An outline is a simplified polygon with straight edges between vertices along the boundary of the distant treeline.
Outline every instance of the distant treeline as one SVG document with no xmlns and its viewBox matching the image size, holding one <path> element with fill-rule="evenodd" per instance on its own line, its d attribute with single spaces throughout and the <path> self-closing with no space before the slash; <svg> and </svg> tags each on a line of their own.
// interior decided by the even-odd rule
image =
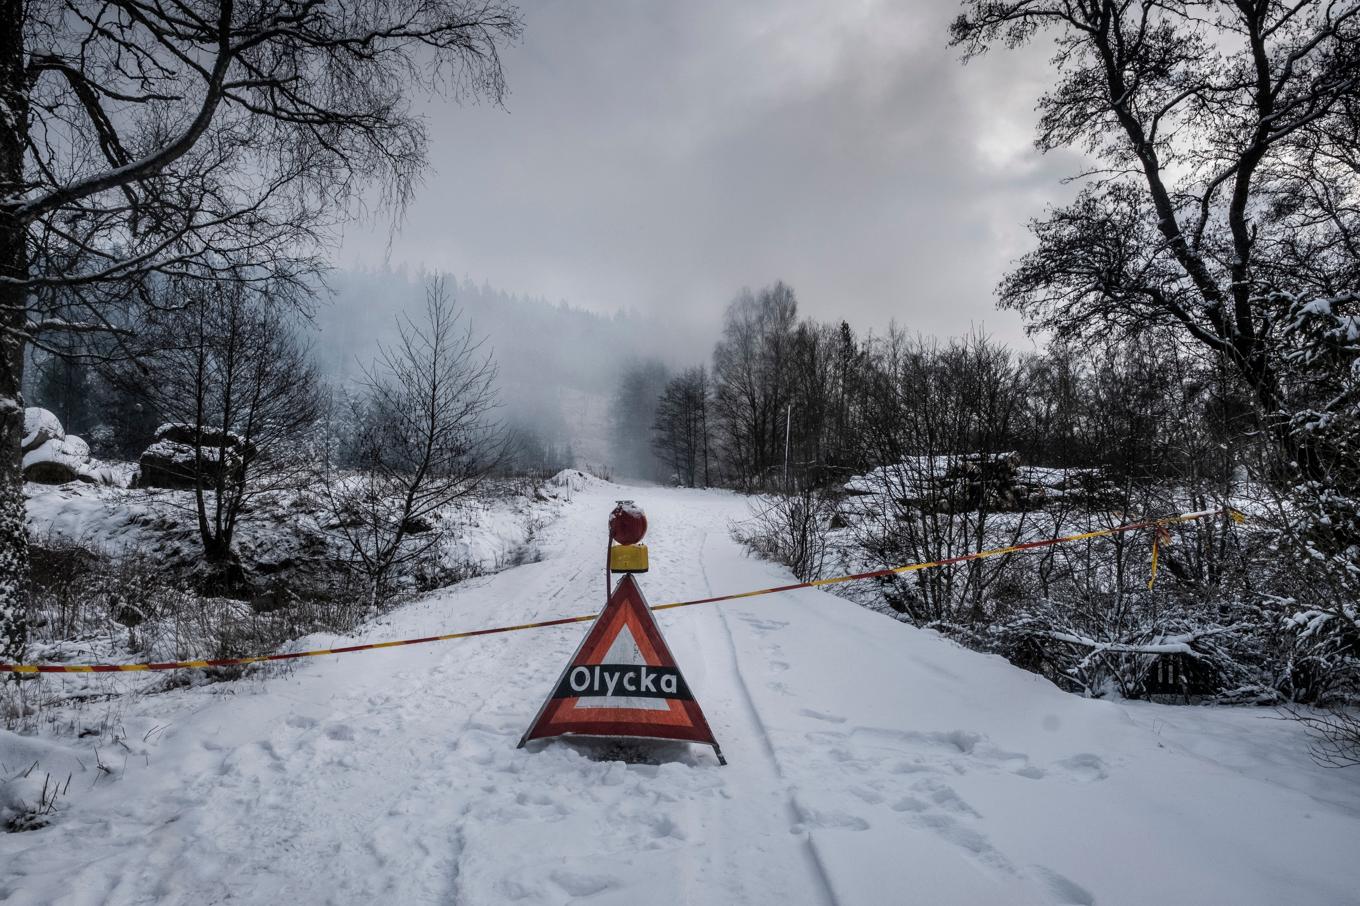
<svg viewBox="0 0 1360 906">
<path fill-rule="evenodd" d="M 1249 395 L 1222 364 L 1184 347 L 1172 335 L 1149 332 L 1132 341 L 1076 345 L 1055 343 L 1038 352 L 1018 353 L 979 333 L 948 340 L 922 337 L 893 326 L 884 335 L 859 334 L 850 323 L 800 319 L 794 289 L 780 282 L 756 291 L 743 291 L 729 304 L 711 360 L 671 375 L 659 362 L 638 362 L 625 371 L 614 398 L 615 447 L 655 478 L 689 486 L 724 485 L 751 491 L 832 485 L 881 465 L 923 455 L 1014 452 L 1029 464 L 1106 469 L 1113 478 L 1228 478 L 1234 464 L 1258 447 L 1259 421 Z"/>
</svg>

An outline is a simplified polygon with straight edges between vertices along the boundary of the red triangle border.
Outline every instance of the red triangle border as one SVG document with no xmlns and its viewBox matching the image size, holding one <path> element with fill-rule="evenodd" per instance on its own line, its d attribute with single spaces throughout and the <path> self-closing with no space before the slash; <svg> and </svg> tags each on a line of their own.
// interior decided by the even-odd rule
<svg viewBox="0 0 1360 906">
<path fill-rule="evenodd" d="M 554 698 L 554 694 L 574 667 L 598 665 L 626 624 L 629 628 L 648 666 L 680 670 L 633 575 L 627 574 L 619 580 L 602 611 L 593 622 L 519 743 L 520 748 L 530 741 L 568 736 L 657 739 L 698 743 L 712 746 L 721 764 L 725 760 L 697 700 L 660 699 L 669 703 L 668 709 L 612 708 L 579 708 L 579 698 Z"/>
</svg>

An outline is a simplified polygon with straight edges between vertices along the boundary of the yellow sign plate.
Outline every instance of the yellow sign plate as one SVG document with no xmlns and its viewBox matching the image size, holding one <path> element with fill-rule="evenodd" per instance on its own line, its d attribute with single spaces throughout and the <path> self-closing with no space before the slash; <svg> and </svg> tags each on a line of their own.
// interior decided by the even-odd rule
<svg viewBox="0 0 1360 906">
<path fill-rule="evenodd" d="M 610 572 L 621 573 L 644 573 L 648 571 L 648 552 L 645 544 L 635 544 L 633 545 L 615 545 L 610 548 L 609 561 Z"/>
</svg>

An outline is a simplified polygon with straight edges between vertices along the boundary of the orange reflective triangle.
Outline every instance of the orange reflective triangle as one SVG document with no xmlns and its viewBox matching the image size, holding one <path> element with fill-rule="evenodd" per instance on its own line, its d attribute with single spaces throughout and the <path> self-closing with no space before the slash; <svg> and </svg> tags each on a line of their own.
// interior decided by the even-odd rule
<svg viewBox="0 0 1360 906">
<path fill-rule="evenodd" d="M 646 738 L 687 741 L 711 745 L 722 762 L 721 752 L 701 709 L 688 686 L 633 576 L 623 575 L 520 742 L 520 747 L 532 740 L 569 735 Z"/>
</svg>

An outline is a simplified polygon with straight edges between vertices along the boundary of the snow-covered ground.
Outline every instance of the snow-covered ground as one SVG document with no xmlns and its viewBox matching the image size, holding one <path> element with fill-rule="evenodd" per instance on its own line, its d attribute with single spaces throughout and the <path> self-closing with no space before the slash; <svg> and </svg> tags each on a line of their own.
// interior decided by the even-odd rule
<svg viewBox="0 0 1360 906">
<path fill-rule="evenodd" d="M 0 733 L 0 760 L 73 780 L 50 827 L 0 836 L 0 901 L 17 904 L 192 903 L 725 904 L 1354 904 L 1360 884 L 1354 844 L 1360 829 L 1360 775 L 1312 766 L 1297 726 L 1263 710 L 1168 707 L 1081 699 L 1016 668 L 822 592 L 806 591 L 660 613 L 658 619 L 731 764 L 720 768 L 705 747 L 662 746 L 655 765 L 609 761 L 603 746 L 556 741 L 517 751 L 515 745 L 586 628 L 579 625 L 307 661 L 263 680 L 192 687 L 132 700 L 121 718 L 122 740 L 37 740 Z M 591 481 L 537 537 L 543 559 L 427 597 L 368 627 L 363 640 L 390 639 L 591 612 L 602 604 L 604 523 L 616 497 L 632 497 L 647 510 L 652 565 L 641 584 L 653 604 L 789 581 L 783 569 L 748 558 L 728 535 L 728 522 L 747 515 L 744 498 L 721 492 L 626 488 Z"/>
<path fill-rule="evenodd" d="M 54 486 L 29 482 L 25 490 L 30 538 L 37 544 L 73 544 L 118 557 L 136 552 L 176 566 L 199 562 L 202 554 L 194 497 L 190 491 L 153 488 L 131 489 L 109 484 L 66 483 Z M 506 557 L 514 554 L 560 496 L 570 496 L 569 481 L 581 479 L 582 473 L 568 469 L 541 488 L 536 498 L 506 483 L 455 504 L 439 517 L 448 521 L 440 553 L 447 565 L 461 563 L 483 570 L 497 569 Z M 252 498 L 238 525 L 233 547 L 248 566 L 271 574 L 286 562 L 324 557 L 345 558 L 350 552 L 325 524 L 328 515 L 322 502 L 313 495 L 282 491 Z M 125 472 L 132 464 L 114 464 Z"/>
</svg>

